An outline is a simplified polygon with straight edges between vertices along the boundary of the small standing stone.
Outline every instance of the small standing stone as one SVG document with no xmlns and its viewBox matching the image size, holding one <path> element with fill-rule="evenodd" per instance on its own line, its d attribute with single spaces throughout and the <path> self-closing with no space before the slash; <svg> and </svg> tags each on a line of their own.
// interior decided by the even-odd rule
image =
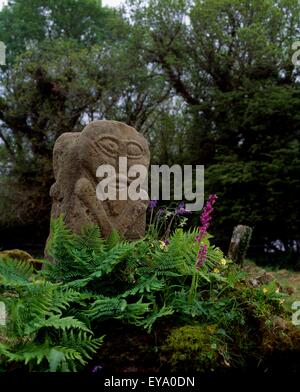
<svg viewBox="0 0 300 392">
<path fill-rule="evenodd" d="M 234 228 L 233 232 L 229 247 L 228 256 L 230 258 L 238 264 L 242 266 L 248 249 L 252 234 L 253 229 L 251 227 L 243 225 L 238 225 Z"/>
<path fill-rule="evenodd" d="M 6 307 L 4 302 L 0 302 L 0 326 L 5 326 L 6 324 Z"/>
</svg>

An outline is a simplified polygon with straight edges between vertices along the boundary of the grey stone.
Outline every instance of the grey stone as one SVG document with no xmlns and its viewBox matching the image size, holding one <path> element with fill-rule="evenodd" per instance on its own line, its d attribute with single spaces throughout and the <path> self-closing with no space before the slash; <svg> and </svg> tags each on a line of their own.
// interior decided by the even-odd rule
<svg viewBox="0 0 300 392">
<path fill-rule="evenodd" d="M 85 127 L 81 133 L 64 133 L 56 141 L 53 153 L 53 166 L 55 181 L 51 188 L 50 193 L 52 204 L 51 217 L 56 218 L 62 213 L 66 225 L 78 234 L 84 224 L 94 224 L 99 226 L 103 237 L 107 237 L 114 228 L 126 239 L 136 239 L 144 236 L 147 201 L 117 200 L 113 201 L 109 200 L 101 201 L 96 197 L 96 188 L 99 181 L 96 176 L 97 168 L 101 165 L 108 164 L 114 166 L 117 172 L 119 157 L 127 157 L 129 170 L 130 165 L 139 164 L 149 167 L 150 155 L 147 141 L 141 134 L 131 127 L 119 122 L 117 121 L 93 121 Z"/>
</svg>

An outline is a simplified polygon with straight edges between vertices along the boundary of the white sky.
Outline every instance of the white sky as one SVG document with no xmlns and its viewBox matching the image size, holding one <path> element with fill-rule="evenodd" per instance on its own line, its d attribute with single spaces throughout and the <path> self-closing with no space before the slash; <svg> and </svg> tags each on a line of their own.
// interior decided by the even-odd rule
<svg viewBox="0 0 300 392">
<path fill-rule="evenodd" d="M 118 6 L 123 3 L 124 3 L 124 0 L 102 0 L 102 5 L 105 6 L 109 6 L 113 7 Z"/>
<path fill-rule="evenodd" d="M 123 0 L 102 0 L 102 5 L 105 6 L 109 6 L 114 7 L 119 5 L 123 3 L 125 1 Z M 3 4 L 7 3 L 7 0 L 0 0 L 0 8 L 2 8 Z"/>
<path fill-rule="evenodd" d="M 7 0 L 0 0 L 0 10 L 2 8 L 3 4 L 7 3 Z"/>
</svg>

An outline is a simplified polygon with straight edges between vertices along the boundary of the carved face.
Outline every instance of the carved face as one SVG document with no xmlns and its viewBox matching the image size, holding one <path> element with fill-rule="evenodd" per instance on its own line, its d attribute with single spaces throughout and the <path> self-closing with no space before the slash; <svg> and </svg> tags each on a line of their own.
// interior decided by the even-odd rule
<svg viewBox="0 0 300 392">
<path fill-rule="evenodd" d="M 60 136 L 55 145 L 53 157 L 54 175 L 56 180 L 51 189 L 50 193 L 57 207 L 55 208 L 59 212 L 65 210 L 64 203 L 70 204 L 74 191 L 74 187 L 78 179 L 82 177 L 87 178 L 95 187 L 97 183 L 96 173 L 97 169 L 100 165 L 107 164 L 114 166 L 118 175 L 119 161 L 119 157 L 126 157 L 128 170 L 131 165 L 141 164 L 148 168 L 149 164 L 150 156 L 148 145 L 144 137 L 133 128 L 121 123 L 110 121 L 94 121 L 87 126 L 81 133 L 67 133 Z"/>
<path fill-rule="evenodd" d="M 55 217 L 62 213 L 68 226 L 76 232 L 80 232 L 81 227 L 85 224 L 90 223 L 100 225 L 103 235 L 108 235 L 113 227 L 118 230 L 129 238 L 139 238 L 144 233 L 145 223 L 145 211 L 147 202 L 129 200 L 101 201 L 96 198 L 96 188 L 99 180 L 96 176 L 97 168 L 102 165 L 110 165 L 114 167 L 118 177 L 119 157 L 127 157 L 127 170 L 133 165 L 142 165 L 148 169 L 150 158 L 149 148 L 146 139 L 133 128 L 121 123 L 112 121 L 93 121 L 80 133 L 67 133 L 62 135 L 55 144 L 54 151 L 54 173 L 56 181 L 53 185 L 50 192 L 53 202 L 51 215 Z M 132 181 L 126 178 L 127 183 Z"/>
<path fill-rule="evenodd" d="M 121 123 L 110 121 L 95 121 L 90 124 L 83 130 L 79 140 L 79 159 L 82 166 L 86 168 L 91 176 L 96 180 L 96 172 L 98 167 L 104 164 L 108 164 L 116 168 L 118 173 L 119 157 L 127 157 L 128 170 L 133 165 L 140 164 L 148 168 L 149 164 L 150 156 L 148 145 L 144 137 L 133 128 Z"/>
</svg>

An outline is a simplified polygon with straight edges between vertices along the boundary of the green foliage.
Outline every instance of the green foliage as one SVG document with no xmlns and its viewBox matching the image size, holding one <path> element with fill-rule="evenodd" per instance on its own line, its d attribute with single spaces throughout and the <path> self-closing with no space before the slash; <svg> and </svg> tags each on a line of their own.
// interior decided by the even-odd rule
<svg viewBox="0 0 300 392">
<path fill-rule="evenodd" d="M 222 252 L 212 246 L 208 252 L 207 262 L 203 271 L 197 271 L 195 265 L 197 254 L 196 231 L 185 232 L 181 229 L 176 230 L 170 238 L 169 244 L 166 249 L 161 249 L 160 242 L 151 240 L 149 247 L 145 239 L 130 243 L 118 240 L 117 234 L 113 234 L 105 241 L 101 240 L 96 228 L 88 228 L 91 238 L 90 240 L 84 240 L 87 228 L 81 236 L 77 236 L 65 227 L 62 216 L 51 224 L 51 235 L 48 245 L 47 253 L 56 263 L 49 264 L 46 274 L 50 279 L 66 283 L 68 287 L 85 292 L 89 292 L 95 300 L 91 303 L 91 307 L 86 314 L 89 318 L 101 320 L 112 317 L 144 327 L 150 330 L 153 323 L 164 315 L 173 314 L 176 310 L 174 300 L 177 290 L 181 289 L 183 282 L 185 282 L 187 292 L 194 275 L 198 275 L 206 282 L 210 282 L 209 273 L 223 256 Z M 155 294 L 157 298 L 157 303 L 155 303 Z M 140 320 L 143 314 L 144 319 Z M 181 309 L 179 304 L 177 309 Z"/>
<path fill-rule="evenodd" d="M 218 335 L 218 331 L 215 325 L 192 325 L 172 329 L 162 351 L 165 356 L 165 361 L 174 372 L 188 372 L 193 371 L 202 372 L 213 371 L 224 364 L 224 360 L 226 360 L 225 353 L 223 352 L 222 341 Z"/>
<path fill-rule="evenodd" d="M 299 67 L 292 64 L 292 43 L 298 40 L 300 7 L 298 0 L 221 0 L 189 1 L 175 0 L 127 1 L 124 13 L 103 7 L 95 0 L 68 0 L 61 2 L 54 0 L 13 0 L 0 11 L 0 40 L 7 45 L 7 65 L 0 68 L 0 111 L 1 129 L 0 226 L 34 224 L 36 220 L 47 225 L 50 202 L 48 191 L 52 183 L 51 159 L 53 143 L 62 132 L 80 131 L 85 124 L 86 119 L 109 118 L 125 122 L 143 132 L 150 142 L 152 162 L 163 164 L 204 164 L 206 168 L 206 188 L 209 193 L 217 193 L 223 200 L 215 227 L 217 244 L 225 249 L 229 241 L 232 228 L 239 223 L 254 227 L 253 243 L 261 254 L 266 245 L 274 251 L 273 241 L 280 239 L 285 249 L 282 259 L 293 264 L 299 253 L 299 202 L 293 195 L 299 192 Z"/>
<path fill-rule="evenodd" d="M 116 266 L 122 262 L 125 258 L 135 247 L 135 243 L 115 243 L 114 247 L 110 236 L 105 243 L 100 237 L 99 229 L 96 226 L 84 228 L 80 236 L 76 236 L 64 225 L 62 216 L 56 220 L 53 220 L 51 224 L 51 236 L 47 248 L 47 252 L 54 261 L 58 261 L 54 265 L 49 262 L 47 274 L 50 278 L 54 280 L 66 283 L 70 286 L 84 288 L 92 285 L 94 281 L 100 282 L 100 277 L 105 279 L 105 275 L 111 273 Z"/>
<path fill-rule="evenodd" d="M 266 244 L 264 239 L 268 237 L 267 246 L 270 251 L 265 256 L 265 262 L 269 263 L 273 260 L 285 264 L 294 264 L 297 257 L 297 248 L 292 249 L 290 240 L 297 232 L 297 228 L 299 218 L 297 214 L 298 209 L 296 200 L 293 195 L 298 192 L 299 186 L 296 173 L 300 169 L 299 162 L 299 141 L 292 140 L 281 147 L 274 146 L 273 151 L 268 151 L 269 146 L 265 145 L 264 150 L 262 145 L 255 147 L 255 151 L 259 154 L 255 158 L 248 155 L 249 161 L 241 160 L 237 154 L 218 159 L 218 161 L 208 169 L 206 178 L 211 189 L 216 190 L 224 202 L 216 211 L 216 222 L 215 227 L 220 234 L 219 245 L 224 246 L 229 243 L 232 227 L 242 222 L 246 225 L 254 226 L 252 242 L 256 247 L 254 257 L 258 258 L 258 253 Z M 271 243 L 275 241 L 280 238 L 286 250 L 290 249 L 289 253 L 279 252 Z M 265 200 L 263 205 L 259 202 L 258 198 Z M 232 198 L 240 202 L 231 203 Z M 283 139 L 275 143 L 281 144 Z M 269 131 L 274 132 L 274 127 Z"/>
<path fill-rule="evenodd" d="M 23 362 L 27 365 L 29 370 L 58 371 L 75 371 L 79 366 L 83 366 L 101 344 L 102 338 L 96 339 L 84 322 L 70 315 L 71 303 L 79 306 L 86 297 L 78 292 L 47 281 L 37 274 L 33 274 L 33 269 L 24 262 L 9 260 L 0 262 L 0 298 L 5 304 L 8 317 L 7 325 L 2 331 L 0 354 L 3 362 L 10 363 L 14 366 L 19 362 Z"/>
<path fill-rule="evenodd" d="M 265 245 L 280 255 L 283 262 L 295 263 L 295 258 L 299 257 L 299 202 L 293 195 L 299 192 L 299 136 L 299 68 L 292 63 L 292 45 L 298 38 L 300 6 L 297 0 L 281 0 L 277 1 L 261 0 L 219 0 L 191 1 L 172 0 L 140 2 L 133 0 L 130 15 L 135 22 L 139 37 L 139 44 L 150 62 L 156 65 L 158 72 L 171 87 L 176 98 L 154 125 L 151 135 L 153 160 L 158 163 L 178 164 L 205 164 L 205 187 L 208 193 L 215 193 L 222 197 L 223 202 L 217 209 L 218 215 L 214 229 L 216 233 L 218 245 L 225 249 L 228 245 L 233 227 L 240 223 L 254 227 L 253 243 L 254 247 L 253 258 L 264 253 Z M 278 251 L 272 242 L 279 239 L 284 243 L 285 252 Z M 266 259 L 271 259 L 273 255 L 268 252 Z"/>
<path fill-rule="evenodd" d="M 98 324 L 114 318 L 125 324 L 132 324 L 146 329 L 150 334 L 152 330 L 156 331 L 166 322 L 171 326 L 175 324 L 183 326 L 192 322 L 196 327 L 209 323 L 216 326 L 217 335 L 213 338 L 212 346 L 218 339 L 217 349 L 195 355 L 190 353 L 195 360 L 193 367 L 187 358 L 187 366 L 198 369 L 200 361 L 204 368 L 245 366 L 249 360 L 260 361 L 268 351 L 264 346 L 257 357 L 255 347 L 261 343 L 269 332 L 274 339 L 277 333 L 273 326 L 268 326 L 268 320 L 285 315 L 281 303 L 282 296 L 276 291 L 276 285 L 269 285 L 266 295 L 260 288 L 255 288 L 247 281 L 245 273 L 236 265 L 232 265 L 230 260 L 224 258 L 222 251 L 210 243 L 209 234 L 204 240 L 208 247 L 207 258 L 202 268 L 198 271 L 195 267 L 199 245 L 195 239 L 196 231 L 185 232 L 181 229 L 176 229 L 170 236 L 168 245 L 164 245 L 158 240 L 150 237 L 130 243 L 120 240 L 113 247 L 110 240 L 98 242 L 96 238 L 92 241 L 98 245 L 98 252 L 92 252 L 89 262 L 93 267 L 87 267 L 85 245 L 89 241 L 81 241 L 64 227 L 62 219 L 53 222 L 52 234 L 55 239 L 56 231 L 65 235 L 65 239 L 60 238 L 60 247 L 51 247 L 57 250 L 52 255 L 57 262 L 48 272 L 59 271 L 64 256 L 66 261 L 60 280 L 64 279 L 65 273 L 71 266 L 75 253 L 77 266 L 82 263 L 90 273 L 74 281 L 66 281 L 67 285 L 84 293 L 88 292 L 92 297 L 85 314 L 87 318 Z M 172 359 L 167 366 L 177 364 Z M 274 348 L 274 342 L 269 345 Z M 174 351 L 174 356 L 180 355 Z M 72 239 L 69 244 L 68 238 Z"/>
<path fill-rule="evenodd" d="M 0 268 L 1 280 L 1 284 L 13 287 L 18 287 L 18 285 L 27 284 L 33 273 L 33 268 L 31 264 L 26 261 L 15 260 L 9 259 L 5 259 L 5 260 L 1 258 Z"/>
<path fill-rule="evenodd" d="M 245 273 L 224 256 L 220 249 L 210 244 L 209 234 L 204 240 L 208 247 L 207 258 L 199 270 L 195 267 L 199 245 L 195 238 L 197 231 L 176 229 L 170 236 L 168 245 L 148 236 L 144 239 L 129 243 L 121 239 L 115 234 L 107 240 L 101 239 L 98 227 L 84 227 L 80 235 L 70 232 L 61 217 L 51 222 L 51 235 L 48 245 L 47 252 L 52 261 L 46 262 L 43 271 L 34 272 L 31 266 L 22 261 L 7 259 L 0 262 L 0 299 L 5 302 L 9 316 L 7 325 L 2 332 L 0 354 L 7 366 L 22 362 L 31 370 L 74 371 L 84 366 L 102 343 L 103 338 L 94 337 L 92 331 L 101 336 L 105 333 L 110 340 L 111 329 L 129 325 L 145 330 L 150 334 L 163 334 L 164 338 L 160 345 L 166 359 L 164 366 L 173 370 L 181 368 L 200 370 L 245 366 L 249 360 L 260 362 L 274 347 L 276 340 L 281 338 L 282 330 L 276 324 L 276 318 L 286 317 L 281 303 L 282 297 L 274 282 L 263 288 L 255 288 L 247 281 Z M 290 326 L 289 331 L 294 336 L 295 330 Z"/>
<path fill-rule="evenodd" d="M 98 40 L 106 40 L 116 38 L 118 30 L 117 23 L 122 24 L 122 20 L 114 10 L 102 7 L 98 1 L 94 0 L 66 0 L 62 2 L 58 2 L 54 0 L 34 0 L 29 2 L 25 0 L 14 0 L 0 12 L 0 40 L 6 43 L 7 47 L 8 62 L 11 63 L 17 55 L 25 51 L 28 47 L 28 42 L 31 42 L 31 47 L 45 40 L 50 39 L 53 41 L 61 38 L 77 40 L 83 46 L 90 46 L 98 42 Z M 14 36 L 13 38 L 10 31 L 14 31 Z"/>
</svg>

